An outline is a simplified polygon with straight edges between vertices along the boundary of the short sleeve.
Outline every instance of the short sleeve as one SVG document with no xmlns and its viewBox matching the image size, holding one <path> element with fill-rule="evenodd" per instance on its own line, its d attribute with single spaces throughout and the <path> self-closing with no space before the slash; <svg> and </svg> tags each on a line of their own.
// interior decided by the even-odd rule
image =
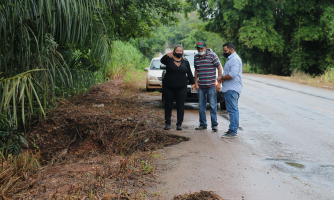
<svg viewBox="0 0 334 200">
<path fill-rule="evenodd" d="M 196 70 L 198 66 L 196 65 L 197 55 L 194 55 L 194 67 Z"/>
</svg>

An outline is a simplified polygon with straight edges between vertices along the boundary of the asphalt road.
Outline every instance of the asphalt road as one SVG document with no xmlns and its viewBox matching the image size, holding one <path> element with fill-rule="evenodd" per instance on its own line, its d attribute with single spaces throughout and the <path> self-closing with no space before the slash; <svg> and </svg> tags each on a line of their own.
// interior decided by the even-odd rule
<svg viewBox="0 0 334 200">
<path fill-rule="evenodd" d="M 334 91 L 255 75 L 243 74 L 243 81 L 244 87 L 239 101 L 240 117 L 240 128 L 237 139 L 223 139 L 219 137 L 228 129 L 228 114 L 224 111 L 218 111 L 219 132 L 215 133 L 210 129 L 203 131 L 195 131 L 194 129 L 198 124 L 198 111 L 197 104 L 187 104 L 185 114 L 185 120 L 183 124 L 183 131 L 170 130 L 173 133 L 189 137 L 190 141 L 184 142 L 178 145 L 166 148 L 160 151 L 165 168 L 160 176 L 162 182 L 150 192 L 163 193 L 166 199 L 171 199 L 174 195 L 203 190 L 214 191 L 225 199 L 322 199 L 334 199 Z M 209 109 L 207 110 L 207 117 L 210 125 Z M 175 109 L 172 114 L 176 115 Z"/>
</svg>

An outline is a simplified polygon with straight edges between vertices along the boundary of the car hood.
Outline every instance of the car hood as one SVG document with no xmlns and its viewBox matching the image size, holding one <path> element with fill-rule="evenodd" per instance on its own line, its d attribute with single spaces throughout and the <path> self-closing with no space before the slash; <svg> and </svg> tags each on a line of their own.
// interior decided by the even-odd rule
<svg viewBox="0 0 334 200">
<path fill-rule="evenodd" d="M 162 74 L 163 70 L 149 70 L 148 73 L 148 75 L 156 77 L 162 77 Z"/>
</svg>

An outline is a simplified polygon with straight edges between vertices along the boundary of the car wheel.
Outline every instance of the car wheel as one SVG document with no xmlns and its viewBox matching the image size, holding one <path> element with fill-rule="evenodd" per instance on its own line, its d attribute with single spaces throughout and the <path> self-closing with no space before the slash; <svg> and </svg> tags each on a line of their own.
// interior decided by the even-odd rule
<svg viewBox="0 0 334 200">
<path fill-rule="evenodd" d="M 220 102 L 220 106 L 221 110 L 226 110 L 226 106 L 225 101 L 221 103 Z"/>
<path fill-rule="evenodd" d="M 147 83 L 146 86 L 146 91 L 149 92 L 150 92 L 150 90 L 147 86 Z"/>
</svg>

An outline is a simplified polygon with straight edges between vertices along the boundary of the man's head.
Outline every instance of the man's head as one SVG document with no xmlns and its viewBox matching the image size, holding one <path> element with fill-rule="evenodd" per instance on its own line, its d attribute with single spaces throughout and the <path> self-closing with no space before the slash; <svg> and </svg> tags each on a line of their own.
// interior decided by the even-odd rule
<svg viewBox="0 0 334 200">
<path fill-rule="evenodd" d="M 234 45 L 232 43 L 228 42 L 223 45 L 224 57 L 228 58 L 229 56 L 235 52 L 234 47 Z"/>
<path fill-rule="evenodd" d="M 204 41 L 199 41 L 198 43 L 197 41 L 196 47 L 200 56 L 202 56 L 202 57 L 206 55 L 206 51 L 207 49 L 206 45 Z"/>
</svg>

